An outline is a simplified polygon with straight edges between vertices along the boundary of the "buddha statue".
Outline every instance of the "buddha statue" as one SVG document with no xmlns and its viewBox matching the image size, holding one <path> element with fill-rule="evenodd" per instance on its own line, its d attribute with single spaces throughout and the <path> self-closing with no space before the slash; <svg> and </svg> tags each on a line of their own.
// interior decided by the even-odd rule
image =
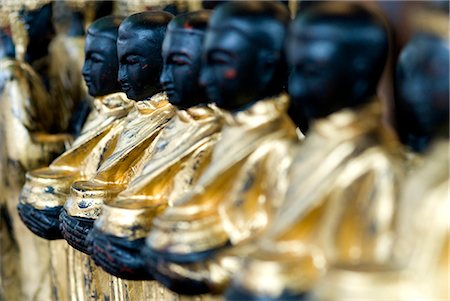
<svg viewBox="0 0 450 301">
<path fill-rule="evenodd" d="M 20 190 L 25 181 L 25 171 L 48 165 L 53 159 L 64 151 L 71 140 L 70 135 L 65 134 L 67 129 L 61 121 L 71 113 L 60 109 L 65 106 L 51 94 L 49 71 L 49 44 L 53 36 L 51 24 L 51 6 L 44 1 L 23 4 L 16 1 L 4 3 L 0 9 L 3 13 L 8 10 L 7 17 L 15 48 L 15 57 L 3 57 L 0 66 L 0 79 L 1 127 L 2 150 L 1 154 L 3 198 L 4 209 L 2 218 L 10 221 L 9 233 L 13 238 L 17 248 L 2 252 L 2 261 L 7 257 L 5 266 L 11 264 L 18 264 L 18 276 L 1 280 L 8 282 L 20 278 L 22 288 L 7 293 L 16 294 L 6 299 L 30 300 L 47 300 L 55 297 L 55 291 L 51 291 L 49 263 L 51 259 L 48 250 L 47 243 L 35 237 L 21 222 L 16 208 L 18 203 Z M 0 244 L 4 246 L 3 237 Z M 20 7 L 23 11 L 14 10 Z M 11 257 L 17 256 L 17 261 Z"/>
<path fill-rule="evenodd" d="M 209 16 L 209 11 L 198 11 L 177 16 L 169 23 L 162 47 L 164 66 L 160 81 L 168 96 L 170 103 L 177 107 L 178 111 L 156 138 L 142 171 L 134 177 L 125 190 L 112 200 L 104 204 L 102 211 L 90 235 L 93 243 L 92 259 L 108 272 L 121 278 L 142 280 L 152 278 L 147 271 L 140 253 L 152 223 L 152 218 L 164 210 L 178 196 L 190 190 L 209 163 L 213 145 L 217 140 L 222 123 L 222 112 L 208 102 L 204 88 L 199 85 L 198 80 L 201 64 L 202 46 Z"/>
<path fill-rule="evenodd" d="M 90 103 L 86 97 L 79 67 L 81 67 L 83 60 L 83 39 L 80 34 L 78 37 L 61 34 L 55 35 L 55 29 L 53 23 L 53 3 L 48 3 L 37 9 L 26 8 L 20 10 L 19 15 L 20 18 L 27 28 L 29 42 L 26 48 L 25 59 L 41 77 L 47 90 L 50 94 L 50 98 L 51 104 L 54 109 L 50 129 L 54 133 L 65 132 L 76 135 L 80 133 L 75 130 L 81 127 L 85 120 Z"/>
<path fill-rule="evenodd" d="M 397 211 L 396 230 L 396 240 L 394 247 L 395 257 L 389 262 L 376 268 L 350 269 L 345 267 L 331 266 L 328 273 L 318 284 L 313 295 L 315 300 L 347 300 L 351 297 L 361 299 L 372 298 L 387 300 L 432 300 L 445 299 L 448 295 L 448 253 L 450 233 L 448 229 L 448 196 L 449 174 L 448 166 L 449 138 L 449 69 L 449 54 L 448 35 L 443 30 L 444 36 L 428 30 L 416 35 L 401 52 L 397 64 L 395 81 L 397 93 L 396 104 L 409 109 L 401 114 L 396 124 L 407 122 L 410 133 L 418 137 L 423 135 L 430 138 L 430 142 L 424 150 L 422 162 L 407 177 L 402 189 Z M 441 23 L 433 19 L 434 26 L 448 28 L 448 20 Z M 359 286 L 348 285 L 357 277 L 361 280 Z"/>
<path fill-rule="evenodd" d="M 28 173 L 26 182 L 22 190 L 19 211 L 25 224 L 37 235 L 47 239 L 58 239 L 62 238 L 59 226 L 59 214 L 68 196 L 69 189 L 73 181 L 93 176 L 105 153 L 108 154 L 108 149 L 122 128 L 124 118 L 132 107 L 132 102 L 125 97 L 118 82 L 115 78 L 118 71 L 116 44 L 117 30 L 122 19 L 117 17 L 104 17 L 93 23 L 88 29 L 86 43 L 86 57 L 83 69 L 83 74 L 90 95 L 95 97 L 94 108 L 81 134 L 73 143 L 72 147 L 52 162 L 49 167 L 35 170 Z"/>
<path fill-rule="evenodd" d="M 406 179 L 403 189 L 399 207 L 397 257 L 404 263 L 405 269 L 412 278 L 410 282 L 410 289 L 415 291 L 420 300 L 434 300 L 448 298 L 450 291 L 448 286 L 449 276 L 448 256 L 450 243 L 450 232 L 448 226 L 448 213 L 450 209 L 448 200 L 449 174 L 449 61 L 450 53 L 448 36 L 444 30 L 444 35 L 438 35 L 432 32 L 419 34 L 409 42 L 400 55 L 397 67 L 397 83 L 400 93 L 398 102 L 409 106 L 407 121 L 413 129 L 411 133 L 418 135 L 422 134 L 430 137 L 430 142 L 424 153 L 422 165 Z M 440 25 L 443 29 L 448 28 L 448 20 Z"/>
<path fill-rule="evenodd" d="M 430 136 L 433 131 L 431 127 L 434 122 L 438 123 L 445 118 L 445 110 L 439 111 L 432 111 L 422 114 L 411 110 L 418 109 L 410 103 L 414 101 L 415 97 L 421 97 L 417 95 L 406 96 L 409 94 L 415 94 L 415 89 L 419 89 L 419 85 L 415 88 L 414 86 L 396 85 L 396 115 L 399 131 L 399 135 L 406 144 L 412 149 L 418 152 L 423 151 L 428 148 L 431 138 Z M 447 92 L 443 82 L 446 78 L 432 77 L 424 77 L 429 73 L 420 73 L 424 78 L 417 78 L 418 83 L 422 83 L 432 91 L 436 93 L 440 92 L 443 98 Z M 397 68 L 397 73 L 396 80 L 401 81 L 411 76 L 412 73 L 417 71 L 409 69 L 418 66 L 419 62 L 407 64 L 399 64 Z M 419 59 L 417 54 L 413 53 L 412 46 L 409 46 L 411 50 L 409 52 L 405 51 L 400 58 L 400 60 L 409 60 L 408 55 L 413 55 L 414 58 Z M 429 50 L 425 47 L 429 47 L 427 43 L 421 44 L 417 42 L 416 51 L 425 53 Z M 413 115 L 416 119 L 420 118 L 427 119 L 422 121 L 419 125 L 412 120 Z M 445 52 L 441 52 L 440 55 L 445 56 Z M 442 56 L 435 59 L 443 60 Z M 431 62 L 424 61 L 422 62 L 431 64 Z M 408 96 L 408 101 L 403 100 Z M 424 89 L 420 91 L 426 93 Z"/>
<path fill-rule="evenodd" d="M 282 93 L 287 76 L 287 68 L 282 48 L 286 34 L 286 28 L 290 18 L 286 7 L 279 3 L 263 2 L 230 2 L 217 7 L 210 19 L 206 33 L 203 54 L 204 59 L 199 82 L 205 87 L 209 98 L 225 111 L 221 136 L 212 151 L 211 161 L 194 186 L 187 192 L 172 200 L 164 212 L 155 217 L 143 251 L 149 270 L 157 280 L 177 293 L 187 294 L 218 293 L 222 291 L 227 280 L 227 273 L 214 257 L 221 251 L 231 249 L 261 232 L 277 207 L 280 193 L 283 189 L 283 175 L 289 166 L 291 145 L 298 142 L 295 126 L 287 114 L 288 100 L 286 95 Z"/>
<path fill-rule="evenodd" d="M 381 119 L 381 105 L 376 96 L 376 89 L 386 61 L 388 52 L 388 31 L 382 18 L 366 8 L 355 3 L 322 3 L 300 12 L 292 24 L 286 49 L 289 63 L 293 70 L 289 83 L 289 92 L 294 102 L 303 108 L 304 115 L 309 120 L 310 128 L 305 142 L 296 150 L 289 172 L 289 186 L 282 205 L 270 225 L 254 244 L 253 249 L 234 275 L 233 283 L 226 293 L 227 299 L 270 300 L 301 299 L 306 297 L 328 265 L 348 266 L 357 270 L 381 264 L 391 259 L 396 208 L 403 168 L 400 147 L 394 135 L 383 126 Z"/>
<path fill-rule="evenodd" d="M 108 154 L 104 155 L 100 165 L 89 165 L 97 170 L 91 176 L 73 183 L 71 187 L 69 196 L 60 217 L 63 236 L 71 246 L 80 251 L 89 254 L 86 238 L 101 210 L 102 204 L 114 197 L 125 188 L 130 179 L 141 170 L 153 141 L 175 113 L 175 109 L 168 101 L 166 94 L 162 92 L 159 80 L 163 65 L 161 50 L 163 40 L 167 25 L 173 16 L 168 13 L 160 11 L 150 11 L 131 15 L 123 20 L 118 30 L 117 51 L 119 62 L 118 80 L 123 90 L 129 98 L 135 100 L 133 110 L 128 114 L 118 137 L 108 148 Z"/>
<path fill-rule="evenodd" d="M 40 237 L 52 240 L 62 238 L 59 226 L 59 214 L 67 198 L 70 186 L 73 181 L 93 174 L 97 166 L 121 129 L 124 118 L 131 109 L 132 104 L 121 91 L 120 86 L 116 80 L 118 70 L 116 46 L 117 29 L 122 19 L 115 17 L 107 17 L 97 21 L 88 30 L 86 44 L 86 59 L 83 69 L 83 73 L 89 92 L 94 98 L 94 107 L 79 137 L 75 140 L 70 148 L 56 159 L 47 167 L 34 170 L 27 173 L 18 208 L 21 219 L 29 229 Z M 67 245 L 65 241 L 61 240 L 46 243 L 44 249 L 49 262 L 43 260 L 51 277 L 50 282 L 52 294 L 57 294 L 52 298 L 68 299 L 70 294 L 67 265 Z"/>
</svg>

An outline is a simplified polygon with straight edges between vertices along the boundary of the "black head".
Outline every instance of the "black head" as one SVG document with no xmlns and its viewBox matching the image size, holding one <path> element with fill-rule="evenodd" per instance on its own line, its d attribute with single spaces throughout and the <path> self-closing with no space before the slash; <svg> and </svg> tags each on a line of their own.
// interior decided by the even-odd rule
<svg viewBox="0 0 450 301">
<path fill-rule="evenodd" d="M 289 91 L 295 106 L 301 108 L 308 120 L 324 117 L 343 108 L 357 106 L 368 101 L 375 95 L 377 86 L 387 59 L 389 35 L 384 21 L 381 17 L 362 6 L 355 3 L 336 3 L 319 4 L 300 12 L 291 25 L 287 46 L 287 52 L 289 64 L 292 69 L 289 81 Z"/>
<path fill-rule="evenodd" d="M 0 59 L 5 58 L 15 58 L 15 48 L 14 43 L 12 39 L 11 32 L 6 28 L 1 28 L 0 26 Z"/>
<path fill-rule="evenodd" d="M 210 100 L 216 102 L 219 107 L 232 111 L 240 110 L 260 99 L 275 95 L 281 92 L 285 83 L 287 71 L 285 60 L 282 50 L 288 24 L 290 19 L 289 13 L 285 6 L 279 3 L 271 2 L 242 2 L 225 3 L 217 8 L 211 18 L 205 39 L 203 64 L 200 81 L 202 85 L 206 87 L 207 93 Z"/>
<path fill-rule="evenodd" d="M 442 134 L 448 137 L 449 133 L 449 60 L 450 53 L 448 41 L 429 34 L 419 34 L 410 41 L 402 51 L 397 62 L 396 73 L 396 98 L 397 124 L 400 130 L 400 136 L 404 142 L 408 142 L 409 135 L 418 137 L 425 136 L 432 137 Z"/>
<path fill-rule="evenodd" d="M 119 67 L 117 57 L 117 47 L 116 45 L 119 26 L 123 18 L 112 16 L 107 16 L 97 20 L 91 24 L 87 31 L 85 46 L 85 60 L 82 72 L 90 95 L 95 97 L 121 91 L 121 87 L 117 80 L 118 69 Z"/>
<path fill-rule="evenodd" d="M 199 84 L 199 79 L 201 64 L 201 59 L 203 42 L 208 21 L 211 12 L 204 10 L 180 15 L 176 17 L 169 23 L 162 49 L 162 53 L 164 61 L 164 67 L 160 79 L 161 84 L 168 94 L 170 102 L 182 110 L 199 104 L 208 102 L 205 91 Z"/>
<path fill-rule="evenodd" d="M 53 26 L 52 17 L 52 3 L 44 5 L 37 9 L 31 10 L 21 9 L 20 15 L 25 24 L 28 34 L 29 40 L 25 59 L 30 63 L 40 58 L 44 57 L 48 52 L 48 46 L 55 34 L 55 30 Z"/>
<path fill-rule="evenodd" d="M 174 16 L 164 11 L 148 11 L 134 14 L 126 18 L 120 26 L 117 44 L 119 63 L 119 73 L 118 78 L 123 90 L 129 98 L 138 101 L 143 100 L 152 96 L 161 90 L 159 80 L 163 66 L 163 59 L 161 53 L 163 41 L 167 26 Z"/>
</svg>

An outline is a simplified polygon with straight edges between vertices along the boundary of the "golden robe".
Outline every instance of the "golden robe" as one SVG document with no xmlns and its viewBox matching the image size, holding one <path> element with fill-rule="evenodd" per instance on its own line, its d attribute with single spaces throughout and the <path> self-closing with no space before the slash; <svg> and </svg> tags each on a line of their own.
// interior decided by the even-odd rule
<svg viewBox="0 0 450 301">
<path fill-rule="evenodd" d="M 395 137 L 382 126 L 380 105 L 377 100 L 358 108 L 341 110 L 313 123 L 305 143 L 296 151 L 289 175 L 289 188 L 284 202 L 272 224 L 261 238 L 254 252 L 245 261 L 244 266 L 235 276 L 237 286 L 256 295 L 280 296 L 286 292 L 296 295 L 309 291 L 325 268 L 327 263 L 351 266 L 365 264 L 379 264 L 389 261 L 392 257 L 396 211 L 401 179 L 404 168 L 399 146 Z M 261 282 L 269 285 L 261 286 Z"/>
<path fill-rule="evenodd" d="M 286 114 L 288 102 L 287 96 L 283 95 L 278 97 L 259 101 L 246 110 L 225 116 L 225 122 L 220 139 L 214 147 L 211 163 L 192 190 L 178 199 L 161 215 L 155 218 L 147 243 L 153 250 L 182 256 L 200 252 L 228 248 L 230 244 L 236 246 L 261 232 L 272 217 L 275 208 L 279 206 L 279 196 L 285 188 L 285 182 L 281 180 L 290 160 L 289 152 L 292 144 L 298 141 L 295 126 Z M 179 265 L 170 263 L 158 267 L 158 272 L 172 278 L 185 278 L 207 283 L 213 292 L 221 292 L 229 277 L 222 271 L 220 264 L 199 262 L 194 264 Z"/>
<path fill-rule="evenodd" d="M 439 139 L 432 144 L 429 151 L 425 154 L 422 166 L 413 174 L 408 177 L 404 187 L 399 209 L 398 226 L 398 241 L 396 245 L 397 261 L 404 265 L 410 279 L 411 287 L 420 300 L 434 300 L 447 298 L 450 292 L 449 285 L 449 248 L 450 242 L 449 219 L 450 210 L 449 195 L 450 180 L 449 175 L 449 139 Z"/>
<path fill-rule="evenodd" d="M 320 280 L 314 292 L 316 299 L 326 301 L 330 300 L 343 301 L 351 298 L 366 299 L 391 300 L 395 301 L 444 300 L 449 296 L 449 271 L 448 258 L 450 233 L 448 228 L 449 204 L 448 194 L 449 190 L 449 144 L 447 139 L 442 139 L 433 143 L 429 151 L 425 155 L 419 166 L 416 164 L 414 172 L 409 174 L 402 188 L 402 194 L 397 208 L 396 231 L 396 240 L 394 246 L 395 257 L 389 262 L 379 265 L 368 265 L 352 267 L 346 266 L 331 266 L 325 277 Z"/>
<path fill-rule="evenodd" d="M 49 54 L 45 57 L 33 63 L 34 71 L 39 72 L 48 79 L 48 88 L 50 95 L 47 101 L 45 112 L 41 112 L 39 116 L 43 119 L 46 126 L 46 131 L 52 133 L 63 133 L 78 134 L 91 105 L 91 101 L 81 75 L 81 68 L 84 61 L 84 37 L 71 37 L 64 35 L 59 35 L 52 40 L 49 46 Z M 62 259 L 58 261 L 58 267 L 52 266 L 57 263 L 52 259 L 49 272 L 51 279 L 52 293 L 54 298 L 67 298 L 58 291 L 66 290 L 65 285 L 57 278 L 62 278 L 66 272 L 58 272 L 65 264 Z M 43 254 L 52 253 L 58 254 L 61 253 L 62 242 L 50 242 L 50 250 L 46 251 L 42 250 Z M 39 289 L 41 293 L 39 299 L 46 299 L 50 297 L 46 294 L 41 292 L 48 292 L 50 288 L 44 288 L 48 283 L 44 281 Z M 30 285 L 31 290 L 37 291 L 36 285 Z M 53 244 L 61 244 L 51 251 Z M 47 159 L 45 164 L 36 165 L 35 167 L 49 164 Z M 35 295 L 31 291 L 27 296 Z"/>
<path fill-rule="evenodd" d="M 20 200 L 22 202 L 30 204 L 37 209 L 43 209 L 52 207 L 63 206 L 68 198 L 71 184 L 77 180 L 87 179 L 95 175 L 97 168 L 102 162 L 103 159 L 111 153 L 118 137 L 124 128 L 125 118 L 129 112 L 133 107 L 133 101 L 127 99 L 125 93 L 115 93 L 110 95 L 99 97 L 94 100 L 94 108 L 89 117 L 82 131 L 81 135 L 77 138 L 69 149 L 57 158 L 47 167 L 31 171 L 27 175 L 27 180 L 23 188 Z M 48 187 L 54 188 L 50 191 Z"/>
<path fill-rule="evenodd" d="M 179 110 L 159 134 L 148 150 L 146 162 L 141 173 L 136 175 L 125 190 L 118 195 L 115 199 L 103 206 L 102 213 L 97 221 L 95 226 L 104 233 L 132 240 L 145 238 L 149 231 L 152 223 L 152 217 L 158 214 L 168 206 L 177 196 L 186 192 L 194 185 L 210 161 L 210 156 L 212 148 L 220 134 L 223 113 L 213 105 L 193 107 L 187 110 Z M 132 299 L 140 300 L 146 296 L 151 296 L 158 292 L 162 298 L 178 299 L 176 295 L 164 288 L 154 281 L 128 281 L 113 277 L 113 286 L 128 288 L 126 295 Z"/>
<path fill-rule="evenodd" d="M 97 228 L 106 233 L 119 237 L 124 237 L 131 240 L 145 238 L 152 224 L 152 217 L 158 214 L 168 206 L 171 202 L 191 189 L 210 162 L 212 149 L 220 134 L 223 113 L 212 105 L 207 107 L 196 107 L 178 111 L 161 132 L 147 151 L 147 159 L 141 173 L 136 176 L 130 183 L 127 188 L 114 199 L 102 207 L 108 211 L 101 214 L 96 224 Z M 125 215 L 129 214 L 130 218 L 116 218 L 121 215 L 115 211 L 123 212 Z"/>
<path fill-rule="evenodd" d="M 81 134 L 74 142 L 72 147 L 52 162 L 49 167 L 38 169 L 27 173 L 26 182 L 22 190 L 20 201 L 31 205 L 35 208 L 41 210 L 46 208 L 59 207 L 63 206 L 68 197 L 72 181 L 94 176 L 96 168 L 110 152 L 118 136 L 123 129 L 124 120 L 128 113 L 133 107 L 133 102 L 127 99 L 124 93 L 115 93 L 110 95 L 99 97 L 94 100 L 94 108 L 91 112 Z M 70 268 L 70 260 L 67 256 L 68 246 L 65 240 L 48 241 L 48 252 L 50 256 L 50 267 L 51 283 L 59 299 L 64 300 L 70 299 L 70 283 L 68 267 Z"/>
<path fill-rule="evenodd" d="M 425 157 L 423 167 L 407 179 L 401 202 L 399 223 L 403 231 L 399 230 L 399 239 L 406 239 L 405 249 L 399 249 L 400 256 L 408 258 L 407 262 L 407 272 L 413 277 L 412 286 L 418 289 L 424 300 L 446 299 L 449 295 L 449 267 L 450 237 L 448 213 L 450 212 L 449 193 L 450 180 L 449 175 L 449 143 L 447 138 L 435 142 Z M 410 256 L 404 256 L 408 254 L 406 250 L 411 252 Z"/>
<path fill-rule="evenodd" d="M 168 122 L 175 114 L 175 108 L 169 103 L 165 93 L 158 93 L 148 100 L 136 102 L 133 109 L 124 121 L 124 127 L 111 150 L 111 152 L 97 169 L 97 173 L 88 181 L 77 181 L 73 183 L 69 197 L 64 207 L 70 216 L 92 219 L 96 219 L 100 213 L 103 202 L 109 201 L 125 188 L 134 175 L 140 172 L 149 153 L 149 149 L 161 130 L 166 126 Z M 121 300 L 127 296 L 126 287 L 131 285 L 131 283 L 122 284 L 123 281 L 107 274 L 93 263 L 89 256 L 72 249 L 69 252 L 69 268 L 72 298 L 81 300 L 89 296 L 105 296 L 112 300 Z"/>
<path fill-rule="evenodd" d="M 41 79 L 28 64 L 12 59 L 0 60 L 0 133 L 1 147 L 0 156 L 2 196 L 0 201 L 2 214 L 1 221 L 1 249 L 0 275 L 2 287 L 0 292 L 6 300 L 14 300 L 49 299 L 51 295 L 49 279 L 48 263 L 50 259 L 47 253 L 40 252 L 45 248 L 46 242 L 37 238 L 23 225 L 18 216 L 16 207 L 18 202 L 20 189 L 24 183 L 25 171 L 47 165 L 50 161 L 63 151 L 71 139 L 69 135 L 52 135 L 48 133 L 55 121 L 55 116 L 50 110 L 52 102 L 50 96 L 45 89 Z M 9 220 L 9 225 L 5 224 Z"/>
<path fill-rule="evenodd" d="M 130 112 L 124 122 L 124 126 L 123 130 L 118 137 L 111 152 L 104 160 L 98 169 L 94 177 L 87 181 L 77 181 L 73 183 L 71 190 L 70 196 L 65 205 L 66 212 L 71 216 L 96 219 L 100 213 L 102 204 L 116 196 L 119 192 L 125 189 L 131 178 L 142 170 L 145 160 L 150 152 L 148 149 L 158 134 L 175 114 L 175 108 L 169 103 L 165 93 L 158 93 L 149 100 L 136 102 L 134 110 Z M 88 205 L 79 206 L 79 202 L 83 202 Z"/>
</svg>

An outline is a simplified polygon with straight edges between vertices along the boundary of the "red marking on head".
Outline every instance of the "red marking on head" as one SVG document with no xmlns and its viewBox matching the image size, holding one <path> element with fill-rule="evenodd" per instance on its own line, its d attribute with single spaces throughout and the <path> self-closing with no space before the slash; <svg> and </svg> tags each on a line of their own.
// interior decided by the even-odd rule
<svg viewBox="0 0 450 301">
<path fill-rule="evenodd" d="M 183 25 L 183 28 L 186 29 L 191 29 L 194 27 L 192 25 L 187 22 L 186 21 Z"/>
<path fill-rule="evenodd" d="M 225 71 L 224 76 L 225 78 L 229 79 L 233 79 L 235 78 L 237 73 L 235 69 L 227 69 L 229 70 Z"/>
<path fill-rule="evenodd" d="M 142 70 L 147 68 L 148 66 L 148 64 L 144 64 L 146 65 L 143 65 L 141 69 L 142 69 Z"/>
</svg>

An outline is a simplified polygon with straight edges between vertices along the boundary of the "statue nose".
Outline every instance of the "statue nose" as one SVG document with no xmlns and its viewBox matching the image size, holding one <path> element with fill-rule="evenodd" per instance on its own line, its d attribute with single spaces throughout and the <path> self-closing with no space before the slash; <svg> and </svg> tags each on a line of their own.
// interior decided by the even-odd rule
<svg viewBox="0 0 450 301">
<path fill-rule="evenodd" d="M 171 76 L 169 68 L 167 68 L 166 65 L 163 69 L 163 70 L 160 77 L 160 84 L 164 86 L 165 86 L 173 81 Z"/>
<path fill-rule="evenodd" d="M 128 82 L 127 77 L 127 76 L 126 72 L 124 68 L 119 68 L 118 75 L 118 79 L 117 77 L 118 82 L 122 85 L 126 84 Z"/>
<path fill-rule="evenodd" d="M 199 79 L 199 82 L 200 86 L 205 87 L 207 87 L 211 82 L 212 78 L 210 68 L 202 68 Z"/>
<path fill-rule="evenodd" d="M 306 88 L 300 75 L 295 72 L 294 71 L 289 78 L 289 85 L 288 89 L 289 95 L 290 95 L 295 98 L 297 98 L 303 96 L 306 92 Z"/>
</svg>

